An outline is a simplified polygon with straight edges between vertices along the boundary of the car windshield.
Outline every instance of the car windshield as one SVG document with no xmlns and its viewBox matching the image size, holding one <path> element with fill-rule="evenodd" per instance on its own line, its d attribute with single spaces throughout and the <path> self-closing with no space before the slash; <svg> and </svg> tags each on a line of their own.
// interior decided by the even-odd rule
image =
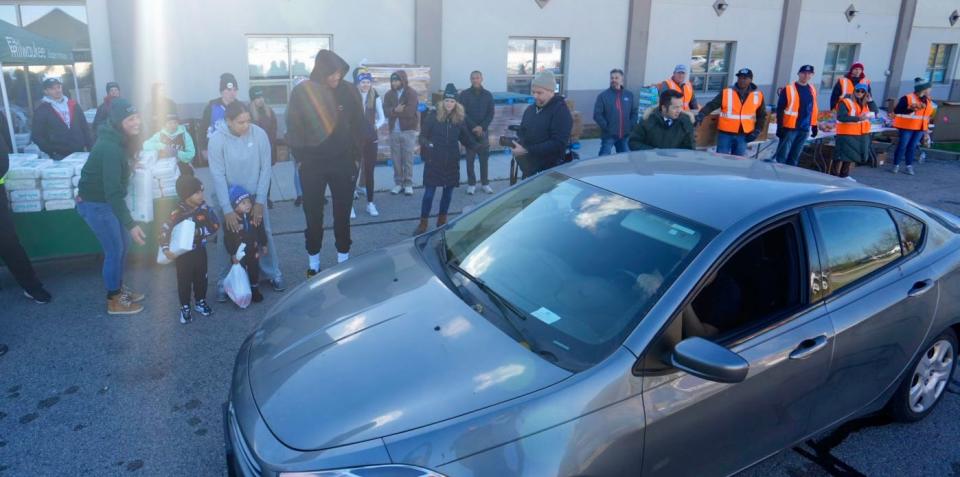
<svg viewBox="0 0 960 477">
<path fill-rule="evenodd" d="M 571 363 L 570 368 L 582 368 L 596 363 L 611 353 L 633 329 L 643 315 L 669 286 L 713 233 L 710 229 L 632 200 L 557 173 L 540 176 L 502 195 L 466 215 L 445 229 L 446 250 L 442 251 L 454 271 L 462 271 L 517 312 L 512 318 L 525 335 L 545 351 Z"/>
</svg>

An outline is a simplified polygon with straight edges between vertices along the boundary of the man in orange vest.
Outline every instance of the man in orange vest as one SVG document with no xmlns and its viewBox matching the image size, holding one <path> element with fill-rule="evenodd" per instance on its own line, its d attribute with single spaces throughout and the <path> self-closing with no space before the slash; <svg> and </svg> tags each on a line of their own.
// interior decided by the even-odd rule
<svg viewBox="0 0 960 477">
<path fill-rule="evenodd" d="M 672 76 L 660 84 L 659 91 L 661 93 L 666 90 L 674 90 L 681 94 L 683 99 L 683 111 L 698 110 L 699 108 L 692 85 L 686 81 L 689 69 L 687 65 L 683 64 L 678 64 L 675 68 Z"/>
<path fill-rule="evenodd" d="M 763 94 L 752 81 L 754 76 L 749 68 L 743 68 L 736 73 L 737 80 L 735 87 L 724 88 L 716 97 L 705 105 L 696 116 L 696 124 L 699 125 L 705 117 L 715 110 L 720 109 L 716 152 L 741 156 L 746 154 L 747 143 L 755 141 L 759 134 L 767 113 Z"/>
<path fill-rule="evenodd" d="M 914 154 L 922 137 L 927 133 L 934 110 L 933 102 L 929 97 L 932 85 L 929 81 L 922 78 L 915 78 L 914 93 L 908 94 L 900 98 L 895 110 L 895 116 L 892 125 L 899 130 L 899 139 L 894 158 L 893 173 L 899 173 L 901 162 L 906 162 L 906 173 L 914 176 L 913 162 Z"/>
<path fill-rule="evenodd" d="M 778 101 L 777 110 L 777 136 L 780 140 L 776 153 L 777 162 L 796 166 L 799 162 L 799 157 L 810 132 L 810 137 L 816 137 L 818 133 L 817 120 L 819 113 L 817 102 L 817 88 L 810 82 L 814 75 L 814 67 L 810 65 L 803 65 L 798 72 L 798 80 L 788 85 L 781 90 Z"/>
<path fill-rule="evenodd" d="M 837 79 L 831 94 L 830 104 L 831 110 L 836 110 L 839 102 L 842 98 L 855 93 L 854 89 L 855 85 L 864 84 L 866 87 L 867 94 L 872 94 L 871 86 L 871 82 L 865 75 L 864 64 L 857 62 L 850 66 L 850 69 L 847 74 Z"/>
</svg>

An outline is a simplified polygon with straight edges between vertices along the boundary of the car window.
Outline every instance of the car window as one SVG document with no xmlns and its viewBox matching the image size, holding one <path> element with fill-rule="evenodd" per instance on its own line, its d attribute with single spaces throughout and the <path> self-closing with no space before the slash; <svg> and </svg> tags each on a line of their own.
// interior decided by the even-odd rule
<svg viewBox="0 0 960 477">
<path fill-rule="evenodd" d="M 898 227 L 904 254 L 909 254 L 919 248 L 922 242 L 924 228 L 924 224 L 920 221 L 910 216 L 892 209 L 891 214 L 896 222 Z"/>
<path fill-rule="evenodd" d="M 479 207 L 445 229 L 448 263 L 462 269 L 524 313 L 519 326 L 542 349 L 562 358 L 568 356 L 576 368 L 595 363 L 608 355 L 624 338 L 715 232 L 711 229 L 580 181 L 556 173 L 539 176 Z"/>
<path fill-rule="evenodd" d="M 825 296 L 836 292 L 903 256 L 897 229 L 890 215 L 886 209 L 868 206 L 827 206 L 815 208 L 814 213 L 822 242 L 824 274 L 828 280 L 828 290 L 825 290 Z"/>
</svg>

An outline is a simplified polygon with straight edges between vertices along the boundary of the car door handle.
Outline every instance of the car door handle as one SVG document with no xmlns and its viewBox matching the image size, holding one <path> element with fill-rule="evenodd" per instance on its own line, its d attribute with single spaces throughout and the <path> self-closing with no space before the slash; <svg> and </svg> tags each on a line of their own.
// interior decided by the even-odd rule
<svg viewBox="0 0 960 477">
<path fill-rule="evenodd" d="M 827 345 L 828 341 L 827 337 L 824 334 L 815 338 L 805 340 L 799 344 L 797 348 L 789 354 L 789 358 L 798 360 L 807 358 Z"/>
<path fill-rule="evenodd" d="M 922 295 L 934 288 L 933 286 L 934 282 L 930 278 L 922 281 L 916 282 L 908 293 L 908 297 L 917 297 Z"/>
</svg>

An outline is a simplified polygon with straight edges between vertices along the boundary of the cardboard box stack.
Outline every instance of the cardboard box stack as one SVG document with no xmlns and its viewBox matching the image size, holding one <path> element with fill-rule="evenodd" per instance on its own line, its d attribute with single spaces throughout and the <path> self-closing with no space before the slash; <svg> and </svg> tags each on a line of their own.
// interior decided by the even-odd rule
<svg viewBox="0 0 960 477">
<path fill-rule="evenodd" d="M 82 168 L 87 159 L 87 153 L 76 153 L 60 161 L 38 158 L 36 154 L 10 154 L 10 169 L 7 175 L 6 187 L 13 212 L 17 213 L 38 212 L 45 210 L 67 210 L 75 207 L 76 188 Z"/>
</svg>

